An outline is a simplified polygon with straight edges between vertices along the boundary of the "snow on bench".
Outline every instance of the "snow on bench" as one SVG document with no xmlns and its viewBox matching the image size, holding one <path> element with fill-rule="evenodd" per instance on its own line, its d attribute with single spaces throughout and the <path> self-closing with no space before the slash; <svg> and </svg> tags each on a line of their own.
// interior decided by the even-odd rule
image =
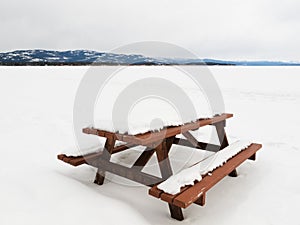
<svg viewBox="0 0 300 225">
<path fill-rule="evenodd" d="M 214 154 L 202 161 L 188 168 L 183 170 L 176 174 L 170 177 L 165 181 L 158 185 L 157 188 L 169 194 L 174 195 L 180 193 L 181 188 L 190 185 L 194 185 L 194 181 L 201 181 L 203 176 L 210 173 L 217 168 L 225 164 L 228 160 L 232 158 L 240 152 L 245 149 L 251 145 L 251 141 L 237 141 L 218 152 Z"/>
</svg>

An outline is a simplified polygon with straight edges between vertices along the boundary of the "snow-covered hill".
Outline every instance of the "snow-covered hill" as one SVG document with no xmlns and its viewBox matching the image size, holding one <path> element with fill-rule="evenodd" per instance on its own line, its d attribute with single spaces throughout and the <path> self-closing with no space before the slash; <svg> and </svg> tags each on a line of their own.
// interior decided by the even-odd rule
<svg viewBox="0 0 300 225">
<path fill-rule="evenodd" d="M 4 53 L 0 53 L 0 58 L 2 63 L 17 63 L 15 64 L 21 63 L 30 64 L 41 63 L 39 64 L 47 63 L 51 64 L 52 63 L 70 64 L 75 63 L 90 64 L 96 62 L 106 64 L 125 64 L 140 63 L 142 62 L 147 63 L 151 63 L 155 61 L 154 59 L 140 55 L 131 55 L 108 53 L 100 52 L 84 50 L 64 51 L 59 51 L 37 50 L 19 50 L 11 52 Z"/>
<path fill-rule="evenodd" d="M 87 50 L 54 51 L 52 50 L 38 50 L 18 50 L 4 53 L 0 53 L 0 65 L 88 65 L 95 63 L 102 65 L 151 65 L 191 65 L 242 65 L 251 66 L 270 65 L 274 66 L 279 65 L 300 65 L 298 62 L 286 62 L 264 61 L 232 61 L 209 59 L 191 59 L 169 58 L 155 58 L 144 56 L 140 54 L 120 54 L 104 52 L 100 52 Z"/>
</svg>

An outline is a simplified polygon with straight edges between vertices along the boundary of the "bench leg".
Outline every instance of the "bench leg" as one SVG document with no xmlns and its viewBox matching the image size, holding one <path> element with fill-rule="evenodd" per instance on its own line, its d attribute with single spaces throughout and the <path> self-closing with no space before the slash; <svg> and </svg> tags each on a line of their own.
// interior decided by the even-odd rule
<svg viewBox="0 0 300 225">
<path fill-rule="evenodd" d="M 256 153 L 252 155 L 249 159 L 250 160 L 251 160 L 255 161 L 256 159 Z"/>
<path fill-rule="evenodd" d="M 171 217 L 175 219 L 180 221 L 184 220 L 183 213 L 182 214 L 182 209 L 179 207 L 169 203 L 169 206 Z"/>
<path fill-rule="evenodd" d="M 228 176 L 233 177 L 237 177 L 238 175 L 237 170 L 235 169 L 230 173 L 229 172 Z"/>
<path fill-rule="evenodd" d="M 105 144 L 103 151 L 102 158 L 103 159 L 107 161 L 110 161 L 111 156 L 116 140 L 113 138 L 107 138 Z M 98 169 L 96 175 L 94 182 L 95 184 L 102 185 L 104 183 L 105 175 L 105 171 Z"/>
<path fill-rule="evenodd" d="M 206 193 L 203 193 L 194 203 L 201 206 L 204 206 L 206 202 Z"/>
</svg>

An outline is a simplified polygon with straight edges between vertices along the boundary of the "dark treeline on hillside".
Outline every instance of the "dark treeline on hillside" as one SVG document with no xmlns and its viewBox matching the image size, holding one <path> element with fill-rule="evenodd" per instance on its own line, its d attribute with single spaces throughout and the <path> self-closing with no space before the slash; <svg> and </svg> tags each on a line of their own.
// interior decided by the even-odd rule
<svg viewBox="0 0 300 225">
<path fill-rule="evenodd" d="M 230 66 L 234 66 L 236 64 L 218 63 L 211 62 L 203 63 L 196 63 L 176 64 L 161 63 L 145 62 L 128 64 L 118 63 L 105 63 L 101 62 L 97 63 L 83 62 L 0 62 L 0 66 L 89 66 L 93 65 L 98 66 L 114 66 L 118 65 L 129 66 L 138 65 L 142 66 L 161 65 L 204 65 L 202 66 L 208 65 L 212 66 L 215 65 L 219 65 L 226 66 L 226 65 Z"/>
</svg>

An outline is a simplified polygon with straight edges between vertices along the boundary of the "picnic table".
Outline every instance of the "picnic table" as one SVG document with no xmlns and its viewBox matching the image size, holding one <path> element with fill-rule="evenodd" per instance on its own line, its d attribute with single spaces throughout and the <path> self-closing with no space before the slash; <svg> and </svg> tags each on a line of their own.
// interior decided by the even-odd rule
<svg viewBox="0 0 300 225">
<path fill-rule="evenodd" d="M 261 144 L 252 144 L 248 147 L 227 161 L 224 165 L 219 167 L 210 173 L 205 175 L 201 181 L 195 183 L 181 188 L 180 193 L 172 194 L 166 193 L 157 186 L 173 175 L 169 157 L 169 153 L 172 145 L 179 145 L 207 151 L 216 152 L 224 149 L 229 145 L 225 130 L 226 123 L 226 119 L 233 117 L 233 114 L 222 114 L 208 119 L 200 119 L 196 121 L 177 126 L 167 127 L 159 131 L 133 135 L 110 132 L 91 127 L 82 129 L 85 134 L 95 135 L 106 138 L 105 144 L 102 151 L 79 156 L 71 156 L 63 154 L 58 155 L 58 159 L 63 161 L 73 166 L 77 166 L 85 164 L 95 167 L 97 171 L 94 182 L 99 185 L 103 185 L 105 178 L 105 173 L 109 172 L 150 187 L 149 194 L 168 203 L 172 219 L 183 220 L 182 208 L 186 208 L 193 203 L 204 206 L 205 202 L 206 192 L 227 175 L 235 177 L 237 175 L 236 168 L 243 162 L 248 159 L 255 160 L 255 154 L 261 148 Z M 137 146 L 145 146 L 145 150 L 140 155 L 130 168 L 110 161 L 112 155 L 116 153 L 133 148 Z M 218 145 L 210 143 L 199 142 L 190 132 L 205 126 L 215 126 L 219 141 Z M 161 176 L 159 177 L 142 171 L 150 159 L 154 155 L 156 155 Z M 117 141 L 125 142 L 124 144 L 115 146 Z M 177 137 L 180 133 L 184 138 Z"/>
</svg>

